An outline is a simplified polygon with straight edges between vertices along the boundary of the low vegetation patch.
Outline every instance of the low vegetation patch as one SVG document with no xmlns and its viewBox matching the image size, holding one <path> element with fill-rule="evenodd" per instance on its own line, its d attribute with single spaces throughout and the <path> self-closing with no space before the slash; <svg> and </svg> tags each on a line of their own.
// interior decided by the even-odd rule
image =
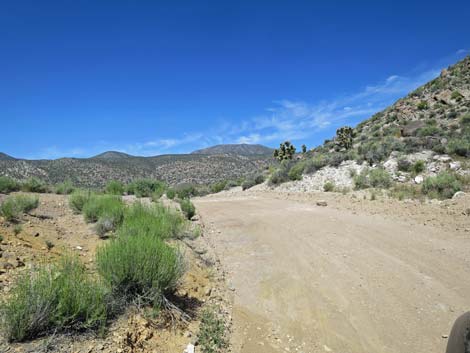
<svg viewBox="0 0 470 353">
<path fill-rule="evenodd" d="M 462 184 L 455 175 L 445 172 L 433 177 L 429 177 L 424 180 L 422 187 L 422 192 L 426 195 L 432 198 L 446 199 L 451 198 L 454 194 L 462 189 Z"/>
<path fill-rule="evenodd" d="M 21 190 L 28 192 L 41 193 L 45 193 L 49 190 L 45 182 L 37 178 L 33 177 L 25 181 L 21 184 Z"/>
<path fill-rule="evenodd" d="M 202 312 L 200 328 L 198 339 L 198 342 L 201 347 L 202 352 L 209 353 L 216 353 L 223 352 L 228 346 L 228 341 L 225 333 L 226 331 L 224 321 L 219 313 L 219 309 L 213 307 L 211 308 L 207 308 Z"/>
<path fill-rule="evenodd" d="M 98 271 L 110 285 L 115 295 L 122 297 L 129 302 L 148 303 L 160 308 L 165 295 L 172 292 L 175 288 L 184 272 L 184 263 L 179 250 L 170 246 L 154 236 L 146 233 L 127 235 L 120 232 L 120 236 L 97 250 L 96 258 Z"/>
<path fill-rule="evenodd" d="M 0 176 L 0 193 L 7 194 L 14 191 L 18 191 L 20 189 L 20 185 L 18 182 L 11 178 L 3 176 Z"/>
<path fill-rule="evenodd" d="M 68 195 L 72 193 L 75 189 L 71 181 L 65 181 L 61 183 L 56 185 L 55 189 L 55 193 L 57 194 Z"/>
<path fill-rule="evenodd" d="M 83 206 L 82 212 L 84 216 L 86 222 L 93 223 L 102 220 L 110 223 L 113 229 L 120 225 L 123 219 L 124 213 L 124 204 L 122 200 L 119 196 L 111 195 L 91 195 L 88 199 Z"/>
<path fill-rule="evenodd" d="M 125 187 L 123 183 L 119 181 L 115 180 L 111 180 L 106 184 L 105 191 L 107 194 L 116 195 L 123 195 L 125 190 Z"/>
<path fill-rule="evenodd" d="M 74 212 L 78 214 L 79 213 L 81 213 L 85 204 L 93 194 L 92 193 L 91 191 L 77 190 L 70 195 L 69 200 L 69 205 Z"/>
<path fill-rule="evenodd" d="M 18 221 L 22 214 L 26 213 L 38 207 L 39 203 L 39 200 L 37 196 L 27 195 L 16 195 L 10 196 L 0 205 L 0 215 L 4 217 L 8 221 Z"/>
<path fill-rule="evenodd" d="M 353 177 L 356 190 L 357 189 L 363 189 L 372 187 L 375 188 L 388 188 L 392 185 L 392 180 L 390 174 L 384 169 L 378 168 L 373 169 L 365 169 L 360 173 Z"/>
<path fill-rule="evenodd" d="M 52 331 L 69 329 L 76 330 L 96 329 L 103 328 L 108 316 L 109 290 L 99 282 L 93 279 L 85 272 L 85 268 L 76 257 L 65 257 L 57 264 L 42 267 L 21 277 L 16 284 L 6 302 L 3 303 L 1 311 L 3 331 L 9 341 L 24 341 Z"/>
<path fill-rule="evenodd" d="M 329 181 L 328 181 L 324 184 L 323 189 L 326 192 L 331 192 L 335 190 L 335 186 L 333 182 Z"/>
<path fill-rule="evenodd" d="M 127 185 L 127 193 L 136 195 L 138 197 L 150 197 L 153 193 L 162 191 L 161 192 L 162 195 L 167 186 L 161 181 L 156 180 L 152 179 L 139 179 Z"/>
<path fill-rule="evenodd" d="M 147 235 L 155 237 L 155 238 L 164 239 L 177 237 L 181 231 L 183 226 L 183 218 L 177 213 L 159 204 L 145 205 L 141 203 L 135 203 L 125 210 L 123 223 L 122 224 L 118 231 L 118 236 L 130 236 Z"/>
<path fill-rule="evenodd" d="M 188 220 L 192 220 L 191 219 L 195 214 L 195 207 L 193 203 L 187 198 L 179 200 L 180 206 L 183 213 Z"/>
</svg>

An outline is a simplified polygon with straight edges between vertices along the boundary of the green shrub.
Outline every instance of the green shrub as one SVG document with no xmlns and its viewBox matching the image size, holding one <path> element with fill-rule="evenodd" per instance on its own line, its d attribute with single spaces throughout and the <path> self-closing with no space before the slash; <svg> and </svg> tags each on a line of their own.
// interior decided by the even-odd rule
<svg viewBox="0 0 470 353">
<path fill-rule="evenodd" d="M 20 187 L 19 183 L 17 182 L 13 179 L 8 177 L 2 176 L 0 176 L 0 193 L 8 194 L 9 193 L 14 191 L 18 191 Z"/>
<path fill-rule="evenodd" d="M 57 264 L 40 268 L 32 273 L 24 274 L 18 281 L 12 290 L 11 294 L 2 306 L 2 324 L 4 333 L 9 341 L 23 341 L 51 331 L 71 329 L 78 330 L 103 328 L 108 316 L 108 290 L 103 285 L 87 276 L 84 266 L 75 257 L 65 257 Z"/>
<path fill-rule="evenodd" d="M 217 313 L 221 310 L 214 307 L 212 308 L 207 308 L 202 312 L 200 328 L 198 338 L 198 342 L 201 347 L 203 353 L 218 353 L 224 351 L 224 349 L 228 347 L 228 341 L 225 333 L 226 329 L 222 317 Z"/>
<path fill-rule="evenodd" d="M 422 160 L 418 160 L 411 166 L 411 170 L 414 174 L 418 174 L 422 173 L 425 169 L 425 162 Z"/>
<path fill-rule="evenodd" d="M 305 164 L 300 162 L 291 167 L 288 173 L 288 176 L 290 180 L 301 180 L 302 178 L 302 174 L 305 167 Z"/>
<path fill-rule="evenodd" d="M 465 126 L 469 126 L 470 124 L 470 113 L 468 113 L 464 115 L 460 120 L 461 125 Z"/>
<path fill-rule="evenodd" d="M 0 215 L 4 217 L 8 221 L 17 221 L 21 215 L 30 211 L 35 208 L 37 208 L 39 204 L 39 200 L 37 196 L 25 195 L 16 195 L 14 196 L 10 196 L 5 200 L 4 200 L 0 206 Z"/>
<path fill-rule="evenodd" d="M 171 200 L 175 198 L 176 194 L 175 190 L 171 188 L 169 188 L 166 192 L 166 194 L 167 198 Z"/>
<path fill-rule="evenodd" d="M 271 175 L 269 182 L 270 185 L 275 185 L 280 184 L 286 182 L 290 180 L 289 176 L 289 172 L 290 170 L 293 166 L 295 162 L 294 162 L 287 160 L 283 160 L 280 164 L 280 165 Z"/>
<path fill-rule="evenodd" d="M 390 174 L 384 169 L 378 168 L 374 169 L 371 169 L 368 174 L 369 180 L 371 186 L 377 188 L 387 188 L 391 186 L 391 182 L 392 182 Z"/>
<path fill-rule="evenodd" d="M 224 190 L 227 184 L 227 181 L 221 181 L 216 183 L 215 183 L 210 186 L 210 191 L 213 193 L 217 193 Z"/>
<path fill-rule="evenodd" d="M 184 199 L 196 196 L 199 194 L 197 189 L 195 185 L 189 184 L 182 184 L 175 187 L 176 196 L 181 199 Z"/>
<path fill-rule="evenodd" d="M 123 218 L 124 212 L 124 204 L 119 196 L 111 195 L 92 195 L 86 202 L 83 207 L 82 211 L 86 222 L 97 222 L 100 218 L 107 219 L 111 222 L 116 226 L 120 224 Z"/>
<path fill-rule="evenodd" d="M 107 194 L 116 195 L 123 195 L 125 190 L 125 187 L 123 183 L 119 181 L 115 180 L 111 180 L 106 184 L 105 191 Z"/>
<path fill-rule="evenodd" d="M 428 109 L 428 103 L 425 101 L 421 101 L 417 104 L 417 108 L 420 110 L 424 110 Z"/>
<path fill-rule="evenodd" d="M 76 190 L 69 196 L 69 205 L 74 212 L 75 213 L 81 213 L 85 204 L 93 194 L 92 195 L 92 191 Z"/>
<path fill-rule="evenodd" d="M 464 157 L 470 157 L 470 139 L 468 138 L 454 138 L 449 141 L 446 149 L 449 154 L 455 154 Z"/>
<path fill-rule="evenodd" d="M 124 219 L 118 231 L 118 236 L 129 235 L 133 236 L 142 235 L 150 235 L 161 239 L 172 238 L 178 236 L 182 228 L 184 222 L 182 217 L 177 213 L 159 204 L 145 205 L 138 202 L 127 208 L 124 214 Z"/>
<path fill-rule="evenodd" d="M 412 167 L 412 165 L 410 161 L 409 161 L 405 158 L 400 158 L 397 162 L 397 167 L 399 171 L 406 172 L 410 172 Z"/>
<path fill-rule="evenodd" d="M 183 213 L 188 220 L 192 220 L 191 219 L 195 214 L 195 207 L 193 203 L 188 199 L 183 199 L 181 200 L 180 201 L 180 206 Z"/>
<path fill-rule="evenodd" d="M 45 182 L 37 178 L 34 177 L 29 179 L 22 183 L 21 188 L 24 191 L 28 192 L 43 193 L 47 192 L 47 186 Z"/>
<path fill-rule="evenodd" d="M 69 181 L 64 181 L 64 182 L 57 185 L 56 185 L 55 189 L 55 193 L 57 194 L 68 195 L 72 193 L 75 189 L 71 181 L 67 180 Z"/>
<path fill-rule="evenodd" d="M 23 229 L 23 228 L 21 224 L 16 224 L 13 228 L 14 235 L 17 235 L 21 233 Z"/>
<path fill-rule="evenodd" d="M 444 199 L 451 198 L 456 192 L 461 190 L 462 187 L 460 182 L 456 176 L 452 174 L 446 172 L 442 172 L 436 176 L 426 178 L 423 183 L 422 188 L 423 193 L 427 195 L 432 198 L 437 198 Z"/>
<path fill-rule="evenodd" d="M 451 95 L 451 99 L 456 100 L 458 102 L 463 98 L 462 94 L 458 91 L 453 91 Z"/>
<path fill-rule="evenodd" d="M 386 188 L 390 187 L 392 182 L 390 174 L 384 169 L 380 168 L 375 168 L 377 169 L 373 169 L 367 170 L 368 169 L 363 169 L 360 174 L 356 175 L 354 178 L 355 189 L 363 189 L 371 187 L 378 188 Z"/>
<path fill-rule="evenodd" d="M 438 127 L 433 125 L 429 125 L 419 129 L 416 132 L 418 137 L 434 136 L 439 135 L 442 131 L 443 130 Z"/>
<path fill-rule="evenodd" d="M 334 191 L 335 187 L 334 183 L 330 182 L 332 181 L 328 181 L 324 184 L 323 189 L 326 192 L 330 192 Z"/>
<path fill-rule="evenodd" d="M 162 296 L 173 291 L 184 272 L 184 266 L 181 254 L 178 250 L 166 244 L 161 240 L 152 235 L 144 234 L 130 236 L 122 235 L 97 250 L 96 258 L 98 271 L 111 286 L 115 295 L 123 297 L 129 301 L 136 300 L 151 303 L 156 306 L 160 306 Z"/>
<path fill-rule="evenodd" d="M 400 200 L 409 199 L 421 199 L 423 196 L 421 188 L 421 186 L 417 185 L 411 185 L 398 183 L 393 186 L 394 187 L 390 190 L 389 195 Z"/>
<path fill-rule="evenodd" d="M 162 189 L 165 190 L 167 186 L 162 182 L 157 180 L 151 179 L 139 179 L 127 185 L 127 191 L 129 194 L 133 194 L 139 197 L 149 197 L 155 192 Z"/>
<path fill-rule="evenodd" d="M 249 180 L 245 180 L 242 184 L 242 190 L 244 191 L 251 188 L 256 185 L 256 184 L 254 179 L 247 179 Z"/>
</svg>

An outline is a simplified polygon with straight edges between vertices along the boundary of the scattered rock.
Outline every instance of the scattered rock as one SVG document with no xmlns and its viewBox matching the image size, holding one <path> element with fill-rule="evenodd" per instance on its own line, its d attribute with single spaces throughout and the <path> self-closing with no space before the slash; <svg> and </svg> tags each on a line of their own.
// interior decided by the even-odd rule
<svg viewBox="0 0 470 353">
<path fill-rule="evenodd" d="M 195 353 L 195 347 L 194 345 L 190 343 L 190 345 L 189 343 L 183 353 Z"/>
<path fill-rule="evenodd" d="M 416 184 L 420 184 L 424 181 L 424 177 L 421 175 L 417 175 L 414 179 L 414 180 Z"/>
<path fill-rule="evenodd" d="M 449 336 L 445 334 L 443 335 L 442 336 L 443 339 L 447 339 Z"/>
<path fill-rule="evenodd" d="M 327 202 L 324 200 L 320 200 L 316 202 L 317 207 L 318 206 L 322 206 L 323 207 L 327 206 Z"/>
<path fill-rule="evenodd" d="M 456 192 L 453 196 L 452 199 L 458 199 L 463 197 L 467 194 L 466 193 L 462 191 L 460 191 Z"/>
</svg>

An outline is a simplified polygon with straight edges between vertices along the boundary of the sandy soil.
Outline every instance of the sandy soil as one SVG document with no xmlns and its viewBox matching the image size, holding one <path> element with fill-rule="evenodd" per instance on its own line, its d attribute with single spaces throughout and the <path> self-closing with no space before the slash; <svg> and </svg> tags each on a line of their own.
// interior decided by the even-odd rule
<svg viewBox="0 0 470 353">
<path fill-rule="evenodd" d="M 315 194 L 296 194 L 238 191 L 221 193 L 194 200 L 206 228 L 206 236 L 214 248 L 228 274 L 230 289 L 234 292 L 232 345 L 234 352 L 272 352 L 411 353 L 440 353 L 445 351 L 446 339 L 454 319 L 461 313 L 470 309 L 470 199 L 468 195 L 455 201 L 425 203 L 396 201 L 379 198 L 374 202 L 364 198 L 362 194 L 347 195 L 319 193 Z M 316 206 L 318 199 L 327 200 L 328 207 Z"/>
<path fill-rule="evenodd" d="M 191 315 L 192 319 L 188 324 L 178 323 L 174 325 L 162 318 L 150 319 L 141 311 L 131 308 L 125 313 L 111 322 L 104 337 L 98 337 L 92 332 L 76 334 L 59 334 L 42 337 L 29 342 L 19 343 L 8 343 L 0 336 L 0 352 L 74 352 L 78 353 L 155 352 L 182 353 L 187 344 L 196 342 L 199 323 L 198 312 L 206 305 L 216 304 L 229 311 L 223 275 L 218 272 L 217 260 L 204 243 L 205 237 L 178 242 L 178 246 L 184 253 L 188 268 L 176 294 L 178 305 Z M 30 271 L 33 266 L 52 261 L 65 253 L 75 253 L 81 258 L 91 272 L 94 272 L 94 255 L 96 248 L 109 240 L 99 238 L 94 230 L 93 225 L 85 223 L 82 215 L 75 215 L 69 207 L 66 196 L 50 194 L 38 194 L 41 205 L 29 215 L 24 215 L 21 222 L 22 228 L 20 234 L 15 234 L 13 230 L 14 226 L 0 218 L 0 233 L 3 238 L 0 245 L 0 302 L 8 296 L 17 276 L 22 273 Z M 55 245 L 52 249 L 47 250 L 46 241 Z M 133 202 L 136 198 L 126 197 L 126 202 Z M 175 207 L 169 201 L 165 201 L 168 206 Z M 0 194 L 0 201 L 7 196 Z"/>
</svg>

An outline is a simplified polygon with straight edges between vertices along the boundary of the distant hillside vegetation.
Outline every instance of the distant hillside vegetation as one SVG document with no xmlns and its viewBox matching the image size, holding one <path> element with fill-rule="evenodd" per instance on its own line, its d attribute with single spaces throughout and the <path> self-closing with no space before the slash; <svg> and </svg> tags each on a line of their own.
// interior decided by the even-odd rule
<svg viewBox="0 0 470 353">
<path fill-rule="evenodd" d="M 221 155 L 225 154 L 228 155 L 240 155 L 244 156 L 263 155 L 271 155 L 274 150 L 270 148 L 259 144 L 220 144 L 222 145 L 217 145 L 203 149 L 200 149 L 192 152 L 191 154 L 217 155 Z"/>
<path fill-rule="evenodd" d="M 3 160 L 15 160 L 15 158 L 8 155 L 4 153 L 0 152 L 0 161 Z"/>
<path fill-rule="evenodd" d="M 119 180 L 123 182 L 128 182 L 140 178 L 151 178 L 163 180 L 172 185 L 184 183 L 199 184 L 209 184 L 224 180 L 233 180 L 243 177 L 252 175 L 258 171 L 267 167 L 273 163 L 271 156 L 212 155 L 193 154 L 171 155 L 164 155 L 153 157 L 137 157 L 117 152 L 106 152 L 95 157 L 82 159 L 74 158 L 64 158 L 53 160 L 0 160 L 0 174 L 21 180 L 33 177 L 37 177 L 50 184 L 54 184 L 69 180 L 76 185 L 86 187 L 102 187 L 110 180 Z"/>
<path fill-rule="evenodd" d="M 90 158 L 94 159 L 113 160 L 125 159 L 133 156 L 130 155 L 122 152 L 114 151 L 106 151 L 108 152 L 104 152 L 93 157 Z"/>
</svg>

